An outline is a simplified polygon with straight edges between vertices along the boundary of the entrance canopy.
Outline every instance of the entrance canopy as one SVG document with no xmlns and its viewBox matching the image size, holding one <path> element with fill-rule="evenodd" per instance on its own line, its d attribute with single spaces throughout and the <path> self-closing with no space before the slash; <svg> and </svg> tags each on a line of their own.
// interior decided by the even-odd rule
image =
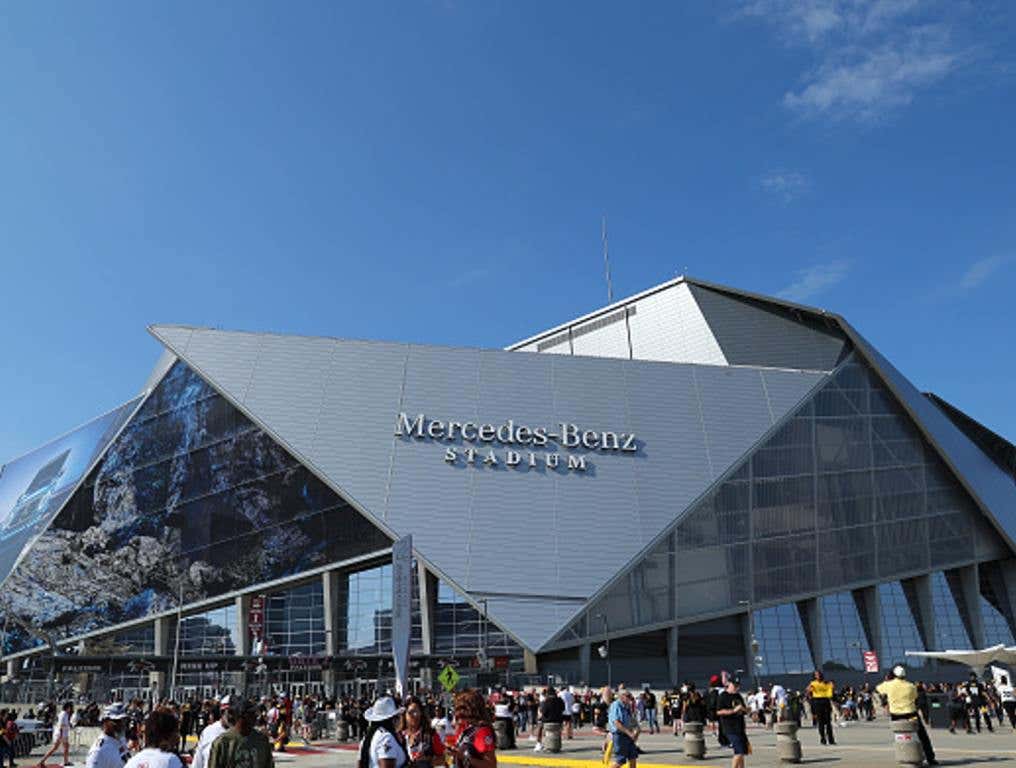
<svg viewBox="0 0 1016 768">
<path fill-rule="evenodd" d="M 927 652 L 917 651 L 906 651 L 906 656 L 944 660 L 962 664 L 975 669 L 984 670 L 992 661 L 1016 666 L 1016 646 L 1006 647 L 1003 643 L 980 650 L 952 650 Z"/>
</svg>

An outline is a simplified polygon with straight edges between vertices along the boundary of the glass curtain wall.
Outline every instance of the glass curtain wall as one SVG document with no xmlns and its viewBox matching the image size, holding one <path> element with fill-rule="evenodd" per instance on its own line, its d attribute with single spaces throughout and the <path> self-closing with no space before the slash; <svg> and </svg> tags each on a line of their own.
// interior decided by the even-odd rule
<svg viewBox="0 0 1016 768">
<path fill-rule="evenodd" d="M 608 614 L 612 630 L 646 626 L 765 603 L 788 603 L 816 592 L 830 592 L 995 556 L 997 536 L 985 534 L 987 522 L 890 394 L 854 353 L 829 377 L 828 381 L 713 491 L 674 526 L 673 535 L 647 553 L 636 577 L 624 573 L 585 615 Z M 842 630 L 851 637 L 826 641 L 839 657 L 846 657 L 843 645 L 858 636 L 856 622 L 848 617 Z M 675 601 L 660 599 L 673 584 Z"/>
</svg>

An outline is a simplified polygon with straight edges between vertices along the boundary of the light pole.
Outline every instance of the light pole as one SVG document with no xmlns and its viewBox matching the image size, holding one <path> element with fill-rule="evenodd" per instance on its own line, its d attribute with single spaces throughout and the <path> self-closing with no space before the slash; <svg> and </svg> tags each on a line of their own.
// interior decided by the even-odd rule
<svg viewBox="0 0 1016 768">
<path fill-rule="evenodd" d="M 612 671 L 609 644 L 609 629 L 607 617 L 604 613 L 598 613 L 593 617 L 602 619 L 605 639 L 604 645 L 599 646 L 598 651 L 601 657 L 606 660 L 607 665 L 608 687 L 612 688 Z"/>
</svg>

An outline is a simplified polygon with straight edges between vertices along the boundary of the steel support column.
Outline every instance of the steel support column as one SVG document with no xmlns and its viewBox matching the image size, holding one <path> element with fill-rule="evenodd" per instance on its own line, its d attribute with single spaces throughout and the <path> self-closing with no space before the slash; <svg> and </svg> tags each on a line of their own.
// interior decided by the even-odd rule
<svg viewBox="0 0 1016 768">
<path fill-rule="evenodd" d="M 796 605 L 815 668 L 820 670 L 824 659 L 822 615 L 819 598 L 813 598 L 805 600 L 798 601 Z"/>
</svg>

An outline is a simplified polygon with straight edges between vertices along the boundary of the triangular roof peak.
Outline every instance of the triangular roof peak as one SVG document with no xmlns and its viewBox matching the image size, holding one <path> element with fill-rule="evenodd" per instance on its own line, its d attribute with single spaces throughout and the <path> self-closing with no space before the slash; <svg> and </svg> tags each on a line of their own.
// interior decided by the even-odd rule
<svg viewBox="0 0 1016 768">
<path fill-rule="evenodd" d="M 659 293 L 681 285 L 696 286 L 734 297 L 754 301 L 836 322 L 840 320 L 838 315 L 826 309 L 721 284 L 682 274 L 644 290 L 615 301 L 609 304 L 508 345 L 505 349 L 516 350 L 557 334 L 570 327 L 583 324 L 616 311 Z"/>
</svg>

